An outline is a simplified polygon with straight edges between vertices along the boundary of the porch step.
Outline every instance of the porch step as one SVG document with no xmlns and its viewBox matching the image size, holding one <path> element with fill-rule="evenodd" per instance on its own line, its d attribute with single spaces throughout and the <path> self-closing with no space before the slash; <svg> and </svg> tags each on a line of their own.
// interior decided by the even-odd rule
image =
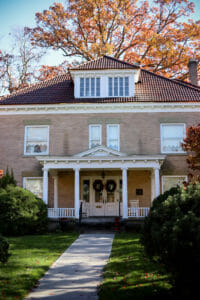
<svg viewBox="0 0 200 300">
<path fill-rule="evenodd" d="M 81 222 L 82 224 L 99 225 L 112 224 L 116 223 L 115 222 L 116 217 L 90 217 L 88 218 L 82 218 Z"/>
</svg>

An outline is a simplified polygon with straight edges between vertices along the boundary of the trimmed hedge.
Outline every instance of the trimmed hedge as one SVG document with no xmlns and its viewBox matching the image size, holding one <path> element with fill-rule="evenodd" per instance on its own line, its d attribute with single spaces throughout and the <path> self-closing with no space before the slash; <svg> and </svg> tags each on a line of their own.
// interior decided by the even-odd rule
<svg viewBox="0 0 200 300">
<path fill-rule="evenodd" d="M 185 298 L 195 294 L 198 290 L 199 282 L 200 256 L 200 184 L 191 184 L 186 187 L 181 187 L 173 188 L 156 198 L 153 203 L 149 216 L 145 220 L 142 235 L 142 240 L 146 253 L 152 258 L 159 259 L 160 262 L 165 265 L 166 269 L 171 275 L 178 294 Z"/>
<path fill-rule="evenodd" d="M 0 262 L 5 263 L 8 261 L 9 254 L 8 252 L 9 248 L 9 244 L 5 238 L 0 235 Z"/>
<path fill-rule="evenodd" d="M 29 191 L 17 186 L 8 185 L 5 189 L 0 189 L 0 234 L 7 236 L 13 235 L 36 234 L 41 233 L 46 231 L 47 225 L 47 207 L 42 200 L 37 197 Z"/>
</svg>

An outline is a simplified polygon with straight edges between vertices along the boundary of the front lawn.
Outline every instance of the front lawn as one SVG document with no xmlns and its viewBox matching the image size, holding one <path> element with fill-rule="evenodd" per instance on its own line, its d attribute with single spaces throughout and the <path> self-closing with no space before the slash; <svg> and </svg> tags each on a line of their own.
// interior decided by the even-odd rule
<svg viewBox="0 0 200 300">
<path fill-rule="evenodd" d="M 8 238 L 10 245 L 10 257 L 7 264 L 4 265 L 0 263 L 0 299 L 12 300 L 15 299 L 23 299 L 30 289 L 32 289 L 36 284 L 38 280 L 48 269 L 51 264 L 62 254 L 65 249 L 69 247 L 74 240 L 79 236 L 75 233 L 60 233 L 58 234 L 32 235 L 12 238 Z"/>
<path fill-rule="evenodd" d="M 104 280 L 99 288 L 99 300 L 109 300 L 113 299 L 117 300 L 138 299 L 174 299 L 172 295 L 172 287 L 168 280 L 169 278 L 160 265 L 150 262 L 148 258 L 144 256 L 143 248 L 139 241 L 139 234 L 125 233 L 127 234 L 117 234 L 114 239 L 112 251 L 110 259 L 104 271 Z"/>
</svg>

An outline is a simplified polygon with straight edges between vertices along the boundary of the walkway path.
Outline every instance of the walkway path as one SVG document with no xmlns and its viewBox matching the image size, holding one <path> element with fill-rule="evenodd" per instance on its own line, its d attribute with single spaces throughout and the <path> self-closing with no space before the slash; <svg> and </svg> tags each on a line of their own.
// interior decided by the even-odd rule
<svg viewBox="0 0 200 300">
<path fill-rule="evenodd" d="M 102 271 L 110 255 L 114 234 L 97 233 L 99 234 L 82 234 L 61 256 L 51 267 L 40 281 L 39 286 L 34 291 L 30 293 L 26 299 L 30 299 L 71 300 L 98 300 L 97 291 L 97 285 L 102 281 Z"/>
</svg>

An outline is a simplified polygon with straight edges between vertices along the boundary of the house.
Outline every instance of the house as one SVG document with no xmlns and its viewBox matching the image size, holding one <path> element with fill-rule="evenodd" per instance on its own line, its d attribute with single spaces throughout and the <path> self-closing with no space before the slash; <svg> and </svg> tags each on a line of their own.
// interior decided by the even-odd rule
<svg viewBox="0 0 200 300">
<path fill-rule="evenodd" d="M 187 177 L 186 155 L 181 148 L 180 144 L 184 137 L 187 126 L 198 124 L 200 116 L 200 88 L 196 85 L 168 79 L 145 70 L 134 64 L 130 64 L 108 56 L 97 59 L 70 69 L 68 73 L 34 85 L 1 98 L 0 105 L 0 116 L 1 120 L 0 133 L 0 155 L 1 169 L 5 170 L 7 166 L 13 169 L 15 177 L 19 185 L 23 186 L 41 197 L 48 206 L 48 213 L 50 218 L 68 217 L 79 219 L 80 202 L 85 216 L 116 216 L 120 215 L 125 219 L 129 217 L 143 217 L 147 215 L 152 202 L 155 197 L 172 186 L 183 182 Z M 197 66 L 191 61 L 192 68 Z"/>
</svg>

